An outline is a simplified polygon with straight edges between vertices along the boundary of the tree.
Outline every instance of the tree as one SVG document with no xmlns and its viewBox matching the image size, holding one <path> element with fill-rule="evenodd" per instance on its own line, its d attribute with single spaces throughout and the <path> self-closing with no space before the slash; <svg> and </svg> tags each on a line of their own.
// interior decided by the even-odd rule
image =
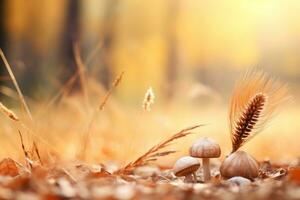
<svg viewBox="0 0 300 200">
<path fill-rule="evenodd" d="M 166 94 L 167 99 L 171 99 L 174 95 L 174 91 L 176 87 L 175 85 L 177 77 L 178 69 L 178 47 L 176 31 L 177 20 L 178 10 L 178 1 L 176 0 L 172 0 L 174 1 L 170 1 L 170 5 L 168 7 L 168 12 L 166 24 L 167 24 L 166 36 L 167 46 L 167 51 L 166 72 L 166 79 L 167 83 Z"/>
<path fill-rule="evenodd" d="M 103 21 L 103 27 L 102 40 L 103 44 L 102 48 L 103 52 L 102 59 L 102 63 L 101 77 L 103 84 L 105 87 L 109 87 L 111 80 L 112 72 L 112 54 L 114 43 L 115 36 L 116 18 L 116 8 L 118 4 L 118 0 L 106 0 L 104 20 Z"/>
<path fill-rule="evenodd" d="M 80 0 L 71 0 L 73 1 L 69 1 L 68 5 L 66 7 L 66 17 L 64 25 L 65 23 L 62 39 L 61 46 L 62 52 L 61 56 L 62 62 L 66 71 L 63 71 L 62 78 L 63 82 L 69 79 L 70 77 L 76 73 L 77 68 L 74 56 L 74 44 L 79 41 L 80 35 L 80 29 L 79 25 L 80 15 Z M 78 78 L 73 88 L 78 89 L 80 85 Z"/>
</svg>

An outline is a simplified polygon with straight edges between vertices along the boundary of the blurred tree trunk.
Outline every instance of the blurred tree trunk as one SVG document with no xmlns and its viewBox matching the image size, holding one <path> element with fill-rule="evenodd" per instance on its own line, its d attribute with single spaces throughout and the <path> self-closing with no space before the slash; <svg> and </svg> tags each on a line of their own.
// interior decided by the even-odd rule
<svg viewBox="0 0 300 200">
<path fill-rule="evenodd" d="M 5 10 L 6 1 L 4 0 L 2 1 L 0 1 L 0 47 L 4 52 L 5 48 L 6 42 L 7 37 L 6 39 L 6 34 L 5 21 L 4 21 L 6 17 L 5 16 L 6 13 Z"/>
<path fill-rule="evenodd" d="M 64 69 L 66 69 L 62 74 L 62 79 L 65 83 L 72 75 L 76 74 L 77 68 L 74 56 L 74 44 L 79 41 L 79 35 L 80 31 L 79 27 L 80 9 L 80 0 L 72 0 L 67 4 L 66 9 L 66 13 L 67 13 L 65 21 L 65 28 L 63 32 L 62 40 L 61 45 L 62 43 L 62 60 Z M 76 83 L 74 85 L 73 89 L 77 90 L 79 88 L 80 84 L 79 80 L 77 79 Z"/>
<path fill-rule="evenodd" d="M 174 1 L 170 1 L 170 5 L 168 7 L 168 14 L 166 23 L 167 27 L 167 31 L 166 29 L 167 34 L 166 38 L 167 44 L 167 50 L 166 71 L 166 86 L 167 84 L 166 93 L 166 98 L 168 99 L 172 99 L 174 95 L 174 92 L 176 88 L 176 81 L 178 73 L 178 52 L 177 33 L 176 29 L 178 13 L 178 0 L 172 0 Z"/>
<path fill-rule="evenodd" d="M 102 65 L 101 74 L 100 76 L 104 86 L 108 88 L 111 82 L 112 72 L 112 56 L 114 41 L 115 36 L 116 16 L 116 9 L 118 5 L 118 0 L 106 0 L 106 4 L 104 10 L 105 13 L 104 18 L 103 26 L 102 39 L 103 44 L 102 48 L 103 52 L 102 57 Z"/>
</svg>

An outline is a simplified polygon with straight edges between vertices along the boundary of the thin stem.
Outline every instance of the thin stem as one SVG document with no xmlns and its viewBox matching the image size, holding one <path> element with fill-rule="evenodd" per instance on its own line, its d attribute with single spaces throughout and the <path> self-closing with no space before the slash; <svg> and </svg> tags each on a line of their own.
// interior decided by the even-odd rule
<svg viewBox="0 0 300 200">
<path fill-rule="evenodd" d="M 184 181 L 185 183 L 189 183 L 194 182 L 194 178 L 192 174 L 189 174 L 185 176 Z"/>
<path fill-rule="evenodd" d="M 8 62 L 2 50 L 0 48 L 0 55 L 9 74 L 16 89 L 22 104 L 26 111 L 31 121 L 33 121 L 33 118 L 28 106 L 26 103 L 25 99 L 20 89 L 16 79 Z"/>
<path fill-rule="evenodd" d="M 85 105 L 88 110 L 89 106 L 89 100 L 87 88 L 86 75 L 85 76 L 86 70 L 86 68 L 82 60 L 79 45 L 76 41 L 73 45 L 73 49 L 76 65 L 78 69 L 79 74 L 79 78 L 83 95 L 84 96 L 85 104 Z"/>
<path fill-rule="evenodd" d="M 197 183 L 197 179 L 196 172 L 193 172 L 194 182 L 195 183 Z"/>
<path fill-rule="evenodd" d="M 203 158 L 202 161 L 203 166 L 203 170 L 204 182 L 208 182 L 210 179 L 210 169 L 209 162 L 209 158 Z"/>
</svg>

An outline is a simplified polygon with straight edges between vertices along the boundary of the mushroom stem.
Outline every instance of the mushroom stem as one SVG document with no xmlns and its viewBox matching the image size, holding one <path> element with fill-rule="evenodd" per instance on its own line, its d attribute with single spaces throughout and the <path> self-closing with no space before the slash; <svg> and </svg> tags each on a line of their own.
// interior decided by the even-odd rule
<svg viewBox="0 0 300 200">
<path fill-rule="evenodd" d="M 197 183 L 197 179 L 196 172 L 193 172 L 194 182 L 195 183 Z"/>
<path fill-rule="evenodd" d="M 184 181 L 185 183 L 189 183 L 194 182 L 194 178 L 192 174 L 189 174 L 185 176 Z"/>
<path fill-rule="evenodd" d="M 203 158 L 202 160 L 203 164 L 203 168 L 204 182 L 208 182 L 210 179 L 210 169 L 209 162 L 209 158 Z"/>
</svg>

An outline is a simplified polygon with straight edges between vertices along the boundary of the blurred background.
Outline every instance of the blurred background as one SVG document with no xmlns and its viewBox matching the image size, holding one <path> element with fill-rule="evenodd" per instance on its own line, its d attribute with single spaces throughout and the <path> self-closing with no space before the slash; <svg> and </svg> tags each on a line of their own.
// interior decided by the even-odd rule
<svg viewBox="0 0 300 200">
<path fill-rule="evenodd" d="M 230 152 L 230 142 L 227 113 L 229 99 L 235 82 L 247 69 L 254 68 L 262 69 L 272 76 L 277 77 L 289 84 L 294 101 L 288 105 L 284 105 L 281 114 L 272 121 L 269 128 L 246 145 L 244 149 L 261 159 L 269 157 L 276 160 L 299 157 L 299 125 L 300 109 L 299 105 L 300 59 L 299 53 L 300 47 L 300 2 L 295 0 L 279 1 L 235 1 L 153 0 L 149 1 L 133 0 L 42 0 L 1 0 L 0 5 L 0 46 L 7 58 L 35 117 L 35 130 L 52 145 L 59 149 L 63 156 L 72 158 L 75 154 L 79 139 L 89 122 L 91 110 L 95 108 L 115 78 L 121 71 L 125 72 L 122 82 L 116 89 L 105 110 L 98 116 L 91 132 L 94 139 L 90 145 L 90 160 L 114 160 L 118 162 L 126 162 L 162 139 L 182 128 L 199 123 L 208 123 L 208 125 L 198 130 L 198 134 L 177 142 L 176 148 L 181 152 L 165 160 L 169 163 L 181 154 L 186 154 L 188 146 L 198 137 L 208 136 L 217 140 L 222 146 L 224 157 Z M 15 92 L 3 63 L 1 61 L 1 99 L 22 116 L 23 111 L 19 107 Z M 20 151 L 16 131 L 13 125 L 4 123 L 1 133 L 3 138 L 11 138 L 5 140 L 6 150 L 2 150 L 1 155 L 17 155 Z M 155 99 L 151 112 L 142 112 L 142 102 L 146 91 L 150 86 L 154 89 Z M 85 71 L 85 85 L 78 75 L 78 56 Z M 69 137 L 67 145 L 63 137 Z M 122 152 L 125 147 L 128 151 Z"/>
</svg>

